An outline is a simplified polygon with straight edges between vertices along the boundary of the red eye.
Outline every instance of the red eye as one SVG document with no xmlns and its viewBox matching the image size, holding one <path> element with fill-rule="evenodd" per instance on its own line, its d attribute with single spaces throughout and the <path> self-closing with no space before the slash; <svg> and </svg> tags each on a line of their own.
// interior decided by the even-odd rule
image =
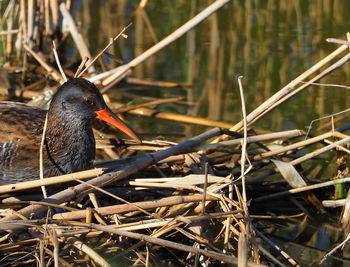
<svg viewBox="0 0 350 267">
<path fill-rule="evenodd" d="M 86 97 L 84 100 L 84 104 L 89 105 L 87 106 L 93 105 L 93 101 L 90 97 Z"/>
</svg>

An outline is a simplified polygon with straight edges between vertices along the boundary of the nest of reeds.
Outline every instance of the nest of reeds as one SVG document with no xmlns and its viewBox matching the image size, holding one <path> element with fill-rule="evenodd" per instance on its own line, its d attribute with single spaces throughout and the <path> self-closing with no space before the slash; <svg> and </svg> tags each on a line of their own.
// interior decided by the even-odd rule
<svg viewBox="0 0 350 267">
<path fill-rule="evenodd" d="M 249 114 L 245 112 L 244 89 L 239 78 L 242 107 L 242 120 L 235 125 L 182 115 L 157 111 L 154 106 L 183 100 L 178 98 L 153 101 L 136 106 L 122 107 L 120 103 L 110 102 L 115 111 L 159 118 L 214 127 L 181 143 L 175 143 L 164 140 L 145 140 L 140 144 L 127 140 L 118 140 L 111 134 L 96 130 L 98 157 L 95 163 L 95 169 L 67 175 L 14 184 L 0 186 L 2 210 L 0 224 L 0 266 L 36 265 L 75 266 L 165 265 L 202 266 L 221 264 L 237 264 L 241 266 L 289 265 L 298 266 L 298 259 L 287 254 L 270 237 L 272 230 L 271 221 L 286 225 L 289 221 L 324 218 L 334 228 L 348 229 L 350 196 L 339 200 L 326 200 L 333 195 L 332 188 L 336 188 L 336 194 L 347 192 L 346 183 L 350 181 L 346 164 L 350 137 L 343 133 L 346 129 L 334 129 L 313 137 L 298 129 L 260 134 L 254 131 L 253 123 L 283 102 L 342 65 L 349 59 L 348 41 L 336 40 L 341 46 L 288 84 Z M 9 1 L 2 20 L 9 52 L 15 48 L 22 61 L 10 69 L 21 68 L 25 77 L 32 75 L 34 82 L 15 90 L 1 89 L 0 93 L 6 98 L 11 97 L 34 98 L 37 105 L 44 105 L 51 94 L 70 72 L 60 65 L 56 47 L 44 58 L 41 52 L 52 44 L 36 43 L 46 38 L 58 42 L 59 14 L 64 17 L 82 59 L 80 66 L 71 76 L 84 76 L 98 84 L 107 98 L 111 87 L 123 78 L 127 78 L 133 68 L 190 29 L 229 1 L 218 0 L 179 29 L 130 62 L 117 68 L 96 75 L 94 64 L 100 55 L 126 33 L 127 26 L 93 59 L 76 26 L 66 6 L 69 2 L 58 5 L 58 1 Z M 331 150 L 336 150 L 336 162 L 337 174 L 322 183 L 308 180 L 300 174 L 301 163 L 308 162 Z M 324 257 L 331 255 L 348 241 L 348 237 Z M 44 185 L 50 195 L 44 199 L 40 189 Z M 343 212 L 332 209 L 343 205 Z M 30 32 L 26 32 L 27 25 L 31 25 Z M 33 11 L 42 6 L 41 12 Z"/>
</svg>

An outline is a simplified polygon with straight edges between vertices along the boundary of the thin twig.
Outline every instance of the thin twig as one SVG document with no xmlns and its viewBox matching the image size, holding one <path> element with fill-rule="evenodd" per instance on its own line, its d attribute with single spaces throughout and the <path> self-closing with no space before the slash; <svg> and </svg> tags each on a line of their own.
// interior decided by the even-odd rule
<svg viewBox="0 0 350 267">
<path fill-rule="evenodd" d="M 77 77 L 80 73 L 81 71 L 84 67 L 86 63 L 86 62 L 90 59 L 86 56 L 85 55 L 81 62 L 74 76 L 74 78 L 78 78 Z"/>
<path fill-rule="evenodd" d="M 68 81 L 67 80 L 67 78 L 61 65 L 57 51 L 55 41 L 53 41 L 53 52 L 55 57 L 56 63 L 58 67 L 64 82 Z"/>
<path fill-rule="evenodd" d="M 205 162 L 205 166 L 204 183 L 203 193 L 202 208 L 202 215 L 206 214 L 205 213 L 205 206 L 207 190 L 208 178 L 208 162 Z"/>
<path fill-rule="evenodd" d="M 301 266 L 293 259 L 284 251 L 277 245 L 274 243 L 268 238 L 259 231 L 256 228 L 255 231 L 260 238 L 261 238 L 267 243 L 281 254 L 291 265 L 296 266 Z"/>
<path fill-rule="evenodd" d="M 82 71 L 79 73 L 78 74 L 78 70 L 76 74 L 78 78 L 82 76 L 96 60 L 111 46 L 112 46 L 115 41 L 121 36 L 125 37 L 124 36 L 124 32 L 133 24 L 131 22 L 130 24 L 123 28 L 121 32 L 116 36 L 110 40 L 109 44 L 100 52 L 98 54 L 94 59 L 90 61 L 83 71 Z"/>
<path fill-rule="evenodd" d="M 48 112 L 47 111 L 46 115 L 43 129 L 41 141 L 40 145 L 39 158 L 39 166 L 40 174 L 40 178 L 42 181 L 44 177 L 43 168 L 44 168 L 43 163 L 43 148 L 45 140 L 45 138 L 47 127 L 48 116 Z M 44 198 L 47 198 L 47 195 L 45 186 L 41 186 L 41 187 L 43 194 Z"/>
<path fill-rule="evenodd" d="M 350 86 L 335 84 L 322 83 L 312 82 L 306 82 L 302 81 L 299 83 L 314 85 L 328 87 L 334 87 L 339 88 L 350 89 Z"/>
<path fill-rule="evenodd" d="M 305 136 L 305 138 L 306 140 L 312 128 L 312 124 L 316 122 L 324 119 L 328 119 L 350 111 L 350 109 L 346 109 L 344 110 L 339 112 L 324 116 L 323 117 L 312 120 L 308 127 L 308 130 Z"/>
<path fill-rule="evenodd" d="M 245 202 L 245 206 L 244 208 L 246 211 L 246 206 L 247 198 L 246 194 L 245 177 L 245 162 L 246 156 L 247 136 L 247 124 L 246 109 L 245 105 L 244 92 L 242 82 L 243 76 L 239 76 L 238 79 L 241 100 L 242 110 L 244 129 L 244 137 L 242 141 L 242 145 L 241 164 L 241 169 L 242 187 L 242 191 L 243 201 Z"/>
</svg>

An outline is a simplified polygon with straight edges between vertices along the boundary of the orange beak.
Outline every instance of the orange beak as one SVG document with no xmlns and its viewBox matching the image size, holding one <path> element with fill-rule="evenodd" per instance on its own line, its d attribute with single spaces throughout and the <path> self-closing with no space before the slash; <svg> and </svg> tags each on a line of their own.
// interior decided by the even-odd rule
<svg viewBox="0 0 350 267">
<path fill-rule="evenodd" d="M 97 118 L 99 119 L 107 122 L 111 124 L 132 138 L 137 141 L 141 143 L 141 140 L 135 132 L 121 120 L 107 107 L 105 109 L 94 112 L 98 115 Z"/>
</svg>

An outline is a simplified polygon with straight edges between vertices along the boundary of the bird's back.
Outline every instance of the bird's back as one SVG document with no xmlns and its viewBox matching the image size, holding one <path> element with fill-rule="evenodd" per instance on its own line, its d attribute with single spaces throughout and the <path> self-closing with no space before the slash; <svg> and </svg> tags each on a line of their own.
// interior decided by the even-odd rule
<svg viewBox="0 0 350 267">
<path fill-rule="evenodd" d="M 19 180 L 24 180 L 38 177 L 39 152 L 41 137 L 46 111 L 39 108 L 21 103 L 11 102 L 3 101 L 5 102 L 0 102 L 0 184 L 13 183 Z"/>
</svg>

